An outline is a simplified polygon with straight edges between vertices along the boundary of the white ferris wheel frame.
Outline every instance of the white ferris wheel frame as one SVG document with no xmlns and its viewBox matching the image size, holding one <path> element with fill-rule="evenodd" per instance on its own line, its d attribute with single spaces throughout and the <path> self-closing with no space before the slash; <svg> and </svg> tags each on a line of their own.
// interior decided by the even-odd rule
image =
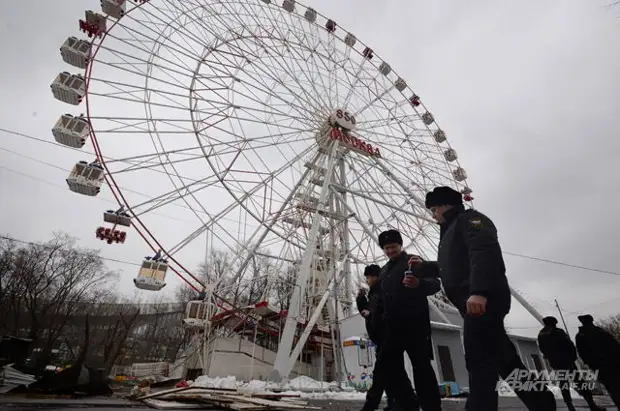
<svg viewBox="0 0 620 411">
<path fill-rule="evenodd" d="M 328 196 L 340 204 L 348 215 L 347 219 L 352 218 L 369 238 L 376 238 L 377 226 L 370 226 L 369 222 L 361 220 L 355 207 L 350 205 L 345 197 L 350 194 L 390 209 L 398 208 L 401 213 L 407 214 L 411 217 L 432 224 L 429 214 L 425 211 L 419 214 L 415 212 L 414 204 L 424 210 L 424 200 L 400 177 L 395 172 L 387 160 L 377 156 L 368 156 L 376 168 L 408 197 L 412 210 L 405 209 L 405 205 L 397 205 L 390 203 L 388 198 L 373 198 L 367 193 L 361 192 L 331 181 L 339 158 L 342 145 L 333 141 L 328 145 L 327 164 L 318 164 L 319 153 L 317 152 L 306 171 L 299 178 L 287 197 L 268 222 L 253 215 L 251 216 L 260 224 L 250 238 L 238 246 L 249 253 L 244 258 L 238 257 L 241 262 L 233 277 L 237 278 L 242 275 L 253 255 L 260 254 L 260 245 L 271 232 L 283 238 L 283 233 L 276 233 L 273 228 L 279 221 L 284 211 L 293 204 L 294 195 L 306 180 L 312 169 L 324 167 L 327 171 L 320 192 L 319 205 L 313 214 L 306 246 L 298 244 L 299 250 L 304 250 L 299 271 L 291 300 L 291 304 L 274 366 L 274 378 L 286 378 L 292 369 L 302 349 L 309 334 L 328 300 L 333 296 L 334 290 L 344 277 L 347 291 L 351 291 L 352 287 L 351 268 L 342 268 L 353 261 L 359 264 L 366 264 L 370 263 L 351 255 L 347 228 L 343 240 L 346 245 L 344 250 L 345 254 L 338 263 L 330 267 L 327 275 L 328 281 L 318 304 L 314 309 L 305 330 L 293 350 L 293 341 L 308 280 L 311 273 L 322 220 L 328 210 L 324 209 Z M 142 165 L 149 160 L 149 155 L 137 156 L 119 159 L 108 159 L 102 149 L 95 128 L 91 128 L 90 135 L 98 160 L 105 170 L 105 180 L 118 203 L 133 214 L 133 226 L 151 249 L 155 252 L 161 249 L 173 264 L 169 267 L 190 286 L 196 289 L 195 285 L 205 286 L 198 278 L 176 258 L 175 254 L 204 233 L 209 232 L 213 235 L 214 229 L 218 224 L 219 219 L 236 207 L 241 206 L 248 213 L 253 214 L 244 203 L 246 197 L 254 195 L 256 191 L 263 189 L 268 178 L 262 181 L 241 198 L 233 194 L 227 184 L 220 177 L 218 182 L 225 186 L 236 201 L 214 215 L 205 213 L 211 217 L 186 238 L 172 247 L 166 247 L 148 227 L 134 211 L 138 205 L 133 205 L 127 199 L 115 178 L 115 173 L 110 170 L 109 165 L 115 162 L 123 162 L 131 164 L 128 168 L 119 172 L 123 172 L 152 167 Z M 92 40 L 93 51 L 85 73 L 86 91 L 85 95 L 86 115 L 91 125 L 94 123 L 96 109 L 91 108 L 90 84 L 93 79 L 93 67 L 102 62 L 97 60 L 100 50 L 105 47 L 105 41 L 115 27 L 122 26 L 122 22 L 136 10 L 150 6 L 151 1 L 140 3 L 126 12 L 121 18 L 113 22 L 98 41 L 96 37 Z M 282 16 L 297 14 L 299 20 L 301 15 L 298 8 L 314 11 L 314 21 L 309 23 L 324 31 L 326 29 L 317 23 L 333 21 L 311 9 L 293 1 L 285 0 L 281 7 L 271 5 L 269 1 L 261 0 L 264 7 L 270 7 L 272 12 L 277 8 Z M 369 49 L 375 63 L 370 63 L 378 73 L 385 77 L 389 75 L 396 78 L 395 82 L 402 81 L 385 61 L 379 59 L 372 49 L 353 37 L 356 43 L 355 47 L 346 45 L 360 55 L 362 47 L 364 56 Z M 181 197 L 180 191 L 185 190 L 191 193 L 195 184 L 191 183 L 179 188 L 175 184 L 175 189 L 140 205 L 152 202 L 154 208 L 173 200 L 168 200 L 174 191 Z M 195 132 L 203 155 L 210 164 L 212 169 L 218 168 L 211 163 L 210 153 L 205 151 L 205 146 L 200 142 L 201 136 L 195 125 L 203 121 L 195 117 L 200 110 L 191 105 L 190 110 Z M 157 58 L 163 43 L 156 41 L 150 54 L 151 60 L 147 62 L 150 71 L 154 67 L 154 59 Z M 148 111 L 152 108 L 146 97 L 151 95 L 148 86 L 151 71 L 146 76 L 146 84 L 142 90 L 145 94 L 144 106 Z M 420 100 L 416 106 L 410 105 L 418 117 L 422 118 L 422 112 L 431 113 Z M 459 181 L 446 177 L 446 182 L 463 189 L 468 189 L 466 179 Z M 410 102 L 406 94 L 417 97 L 408 85 L 400 90 L 403 100 Z M 438 148 L 451 150 L 448 142 L 435 142 Z M 430 305 L 446 322 L 450 322 L 434 303 Z M 516 298 L 531 312 L 526 301 L 513 291 Z M 425 121 L 426 134 L 431 137 L 434 132 Z M 210 1 L 219 4 L 233 4 L 238 2 L 232 1 Z M 295 10 L 285 10 L 285 4 L 292 5 Z M 331 33 L 334 41 L 345 41 Z M 430 124 L 435 124 L 435 131 L 440 130 L 433 118 Z M 460 168 L 459 161 L 455 158 L 452 163 Z M 418 185 L 417 189 L 432 188 L 424 185 Z M 332 309 L 338 312 L 340 308 L 337 303 Z M 319 131 L 314 137 L 318 140 L 322 137 Z M 233 40 L 237 41 L 243 37 L 238 34 Z M 195 284 L 186 279 L 185 275 L 191 277 Z M 157 149 L 153 157 L 162 155 Z M 192 88 L 195 84 L 197 76 L 192 79 Z M 151 116 L 145 119 L 157 122 Z M 336 279 L 336 273 L 341 273 L 340 278 Z M 172 4 L 176 0 L 164 0 Z M 207 0 L 195 0 L 196 4 Z M 165 155 L 171 155 L 172 151 L 167 151 Z M 193 100 L 190 92 L 190 106 Z M 420 236 L 426 234 L 420 230 Z M 395 119 L 400 126 L 400 120 Z M 432 239 L 426 238 L 432 244 Z M 453 169 L 448 165 L 447 170 Z M 116 49 L 115 53 L 122 53 Z M 213 50 L 206 50 L 207 54 Z M 219 183 L 215 180 L 212 184 Z"/>
</svg>

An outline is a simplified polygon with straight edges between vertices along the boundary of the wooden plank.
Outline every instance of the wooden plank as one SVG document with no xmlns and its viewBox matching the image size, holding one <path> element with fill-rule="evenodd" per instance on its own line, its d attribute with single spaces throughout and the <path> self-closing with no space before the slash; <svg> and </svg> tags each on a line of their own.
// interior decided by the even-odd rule
<svg viewBox="0 0 620 411">
<path fill-rule="evenodd" d="M 172 393 L 175 393 L 190 390 L 194 388 L 192 387 L 183 387 L 181 388 L 177 388 L 169 390 L 160 391 L 153 393 L 137 398 L 138 401 L 157 397 Z"/>
<path fill-rule="evenodd" d="M 251 392 L 247 393 L 252 397 L 265 398 L 275 398 L 279 399 L 288 398 L 300 398 L 300 394 L 281 394 L 269 392 Z"/>
<path fill-rule="evenodd" d="M 153 399 L 145 399 L 143 402 L 150 407 L 157 409 L 164 410 L 199 409 L 213 409 L 214 407 L 203 404 L 196 404 L 184 403 L 172 401 L 165 401 Z"/>
<path fill-rule="evenodd" d="M 279 401 L 273 401 L 265 399 L 257 398 L 253 397 L 235 396 L 227 394 L 222 396 L 224 397 L 234 399 L 235 401 L 254 404 L 267 406 L 273 409 L 308 409 L 308 406 L 297 405 Z"/>
</svg>

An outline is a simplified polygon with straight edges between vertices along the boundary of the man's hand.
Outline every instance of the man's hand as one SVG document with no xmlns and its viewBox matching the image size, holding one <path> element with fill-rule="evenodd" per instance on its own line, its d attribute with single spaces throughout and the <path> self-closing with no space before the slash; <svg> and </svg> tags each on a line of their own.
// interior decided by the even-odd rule
<svg viewBox="0 0 620 411">
<path fill-rule="evenodd" d="M 486 310 L 487 302 L 487 298 L 483 296 L 477 295 L 472 295 L 468 298 L 467 303 L 467 313 L 473 316 L 479 316 L 485 314 Z"/>
<path fill-rule="evenodd" d="M 408 259 L 408 264 L 411 266 L 417 266 L 423 263 L 423 260 L 418 256 L 411 256 L 409 260 Z"/>
<path fill-rule="evenodd" d="M 362 288 L 360 288 L 358 292 L 358 297 L 362 297 L 366 295 L 366 290 Z"/>
<path fill-rule="evenodd" d="M 416 288 L 418 287 L 420 282 L 418 278 L 412 275 L 405 275 L 403 281 L 402 280 L 403 285 L 407 288 Z"/>
<path fill-rule="evenodd" d="M 361 317 L 367 318 L 370 314 L 369 310 L 362 310 L 361 315 L 363 316 Z"/>
</svg>

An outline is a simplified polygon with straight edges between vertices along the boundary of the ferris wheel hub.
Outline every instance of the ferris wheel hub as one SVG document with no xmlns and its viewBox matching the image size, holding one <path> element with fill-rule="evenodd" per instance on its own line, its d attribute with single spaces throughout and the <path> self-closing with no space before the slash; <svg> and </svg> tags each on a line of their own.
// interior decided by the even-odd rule
<svg viewBox="0 0 620 411">
<path fill-rule="evenodd" d="M 343 129 L 350 131 L 355 129 L 356 124 L 356 120 L 354 116 L 349 112 L 345 109 L 341 108 L 337 108 L 332 113 L 329 118 L 329 122 L 331 126 L 337 126 Z"/>
</svg>

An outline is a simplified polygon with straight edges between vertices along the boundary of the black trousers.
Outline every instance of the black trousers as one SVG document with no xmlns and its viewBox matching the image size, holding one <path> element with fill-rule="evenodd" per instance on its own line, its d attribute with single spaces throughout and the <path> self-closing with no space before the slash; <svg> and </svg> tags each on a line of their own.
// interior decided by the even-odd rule
<svg viewBox="0 0 620 411">
<path fill-rule="evenodd" d="M 620 410 L 620 370 L 616 369 L 606 369 L 600 369 L 598 375 L 599 381 L 607 390 L 609 395 L 617 408 Z"/>
<path fill-rule="evenodd" d="M 393 409 L 397 408 L 395 404 L 394 387 L 387 384 L 387 379 L 388 373 L 394 373 L 398 375 L 399 384 L 406 384 L 409 388 L 410 394 L 415 396 L 403 364 L 402 367 L 390 368 L 386 367 L 385 358 L 382 359 L 380 345 L 376 344 L 376 360 L 373 372 L 373 381 L 371 386 L 367 393 L 363 411 L 373 411 L 377 409 L 381 402 L 384 392 L 386 393 L 388 401 L 388 408 Z M 402 389 L 407 390 L 407 386 Z"/>
<path fill-rule="evenodd" d="M 396 404 L 404 410 L 418 410 L 418 404 L 425 411 L 441 411 L 441 397 L 436 376 L 431 364 L 432 354 L 430 340 L 430 335 L 428 331 L 429 325 L 415 322 L 400 322 L 398 323 L 387 324 L 387 331 L 382 343 L 381 356 L 385 361 L 389 370 L 387 381 L 388 386 L 393 388 Z M 391 371 L 395 369 L 404 369 L 404 353 L 407 353 L 412 365 L 413 377 L 417 399 L 410 385 L 405 386 L 402 382 L 403 378 L 398 374 Z M 409 384 L 409 380 L 405 373 L 405 379 Z"/>
<path fill-rule="evenodd" d="M 514 369 L 527 369 L 521 360 L 513 344 L 507 335 L 504 325 L 504 314 L 487 311 L 484 315 L 475 317 L 460 312 L 464 319 L 464 326 L 463 333 L 466 364 L 469 374 L 470 393 L 466 405 L 467 411 L 498 411 L 497 381 L 499 376 L 506 379 Z M 516 390 L 517 395 L 530 411 L 555 411 L 556 407 L 554 397 L 544 384 L 542 391 L 530 391 Z"/>
<path fill-rule="evenodd" d="M 556 370 L 566 370 L 570 376 L 573 372 L 577 377 L 573 380 L 559 381 L 562 398 L 567 405 L 572 404 L 572 400 L 570 392 L 570 384 L 574 382 L 577 386 L 577 391 L 584 399 L 588 404 L 591 409 L 596 409 L 596 405 L 594 401 L 592 391 L 588 389 L 583 389 L 583 386 L 586 381 L 583 376 L 579 375 L 578 370 L 574 362 L 569 361 L 561 363 L 555 363 L 550 361 L 550 365 Z"/>
</svg>

